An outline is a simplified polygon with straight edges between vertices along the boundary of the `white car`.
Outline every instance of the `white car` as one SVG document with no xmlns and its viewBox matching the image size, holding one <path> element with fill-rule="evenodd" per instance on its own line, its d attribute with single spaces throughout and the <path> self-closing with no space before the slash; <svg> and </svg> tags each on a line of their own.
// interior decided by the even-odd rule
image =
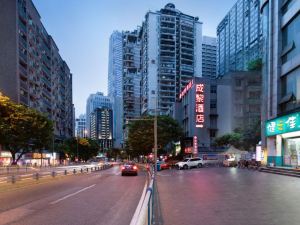
<svg viewBox="0 0 300 225">
<path fill-rule="evenodd" d="M 203 166 L 203 160 L 200 158 L 187 158 L 182 161 L 175 164 L 175 166 L 179 169 L 188 169 L 193 167 L 197 167 L 199 168 Z"/>
</svg>

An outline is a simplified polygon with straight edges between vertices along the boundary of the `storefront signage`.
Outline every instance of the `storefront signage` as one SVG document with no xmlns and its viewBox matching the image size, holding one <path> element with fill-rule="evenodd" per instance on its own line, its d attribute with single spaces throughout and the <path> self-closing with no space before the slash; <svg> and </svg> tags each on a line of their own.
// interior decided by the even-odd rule
<svg viewBox="0 0 300 225">
<path fill-rule="evenodd" d="M 276 135 L 290 132 L 299 131 L 300 129 L 300 113 L 294 113 L 292 114 L 291 114 L 273 119 L 266 122 L 266 136 L 272 136 Z"/>
<path fill-rule="evenodd" d="M 187 154 L 192 153 L 192 147 L 185 147 L 185 153 Z"/>
<path fill-rule="evenodd" d="M 181 100 L 185 94 L 192 88 L 193 84 L 193 80 L 191 80 L 183 90 L 180 94 L 179 97 Z"/>
<path fill-rule="evenodd" d="M 198 143 L 197 136 L 194 136 L 193 139 L 193 151 L 194 155 L 197 155 L 198 153 Z"/>
<path fill-rule="evenodd" d="M 205 122 L 204 115 L 204 105 L 205 101 L 204 94 L 204 88 L 205 88 L 204 84 L 196 84 L 196 89 L 195 106 L 195 114 L 196 118 L 195 119 L 196 123 L 196 127 L 199 128 L 203 128 L 204 126 L 204 120 Z"/>
</svg>

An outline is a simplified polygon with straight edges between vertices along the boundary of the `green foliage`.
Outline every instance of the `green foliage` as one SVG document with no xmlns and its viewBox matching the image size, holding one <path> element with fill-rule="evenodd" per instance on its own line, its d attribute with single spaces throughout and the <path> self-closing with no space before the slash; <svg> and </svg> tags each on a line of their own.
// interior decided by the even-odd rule
<svg viewBox="0 0 300 225">
<path fill-rule="evenodd" d="M 22 155 L 28 152 L 38 151 L 41 152 L 44 148 L 48 147 L 52 140 L 53 136 L 53 125 L 51 121 L 45 116 L 35 110 L 22 105 L 13 103 L 10 99 L 0 94 L 0 144 L 5 148 L 11 152 L 14 164 L 20 159 Z M 21 153 L 16 160 L 15 156 L 17 152 Z"/>
<path fill-rule="evenodd" d="M 214 140 L 216 146 L 227 146 L 231 145 L 237 148 L 239 148 L 247 151 L 252 150 L 254 150 L 256 145 L 261 139 L 261 133 L 260 120 L 254 121 L 251 125 L 244 128 L 241 128 L 235 129 L 234 133 L 226 134 L 215 139 L 215 142 Z"/>
<path fill-rule="evenodd" d="M 154 117 L 148 116 L 149 117 L 144 117 L 139 120 L 131 121 L 129 125 L 129 129 L 128 144 L 129 148 L 127 153 L 131 155 L 131 156 L 146 155 L 152 152 L 152 148 L 154 147 Z M 165 146 L 172 141 L 176 141 L 180 139 L 182 135 L 182 131 L 179 125 L 175 120 L 170 117 L 166 116 L 158 116 L 157 128 L 158 146 L 162 147 L 158 151 L 162 152 Z"/>
<path fill-rule="evenodd" d="M 262 60 L 260 57 L 259 59 L 253 60 L 249 62 L 248 61 L 247 69 L 250 71 L 258 71 L 262 69 Z"/>
<path fill-rule="evenodd" d="M 93 140 L 89 139 L 81 138 L 71 138 L 66 140 L 65 140 L 63 144 L 60 145 L 59 150 L 65 154 L 65 158 L 70 158 L 73 162 L 77 157 L 77 152 L 78 154 L 78 159 L 81 161 L 86 161 L 98 155 L 99 150 L 99 146 L 97 142 Z"/>
<path fill-rule="evenodd" d="M 215 139 L 215 145 L 218 146 L 227 146 L 232 145 L 237 148 L 239 148 L 241 146 L 242 136 L 240 133 L 237 133 L 233 132 L 235 133 L 226 134 Z"/>
</svg>

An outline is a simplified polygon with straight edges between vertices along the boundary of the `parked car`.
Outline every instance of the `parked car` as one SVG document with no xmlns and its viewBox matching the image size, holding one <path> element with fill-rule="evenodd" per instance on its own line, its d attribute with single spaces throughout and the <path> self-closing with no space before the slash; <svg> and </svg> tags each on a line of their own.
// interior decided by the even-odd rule
<svg viewBox="0 0 300 225">
<path fill-rule="evenodd" d="M 122 176 L 127 175 L 133 175 L 137 176 L 138 174 L 138 169 L 135 163 L 126 163 L 122 165 L 121 170 L 121 174 Z"/>
<path fill-rule="evenodd" d="M 161 162 L 160 166 L 161 170 L 168 169 L 172 168 L 171 167 L 171 165 L 167 162 Z"/>
<path fill-rule="evenodd" d="M 187 158 L 182 161 L 175 164 L 178 169 L 188 169 L 193 167 L 197 167 L 199 168 L 203 166 L 203 160 L 200 158 Z"/>
</svg>

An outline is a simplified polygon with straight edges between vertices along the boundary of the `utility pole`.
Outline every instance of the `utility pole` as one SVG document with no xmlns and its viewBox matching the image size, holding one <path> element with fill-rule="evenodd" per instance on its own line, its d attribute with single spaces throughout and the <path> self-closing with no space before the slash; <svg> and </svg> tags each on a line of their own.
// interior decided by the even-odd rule
<svg viewBox="0 0 300 225">
<path fill-rule="evenodd" d="M 155 110 L 154 114 L 155 112 L 154 119 L 154 177 L 156 180 L 157 170 L 157 96 L 155 99 Z"/>
</svg>

